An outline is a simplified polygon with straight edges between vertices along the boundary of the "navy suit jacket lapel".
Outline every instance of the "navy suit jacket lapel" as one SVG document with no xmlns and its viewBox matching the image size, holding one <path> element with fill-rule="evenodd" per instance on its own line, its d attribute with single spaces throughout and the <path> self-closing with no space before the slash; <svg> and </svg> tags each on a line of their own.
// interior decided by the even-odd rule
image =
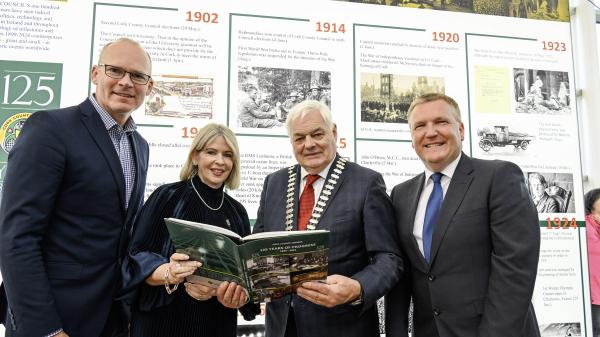
<svg viewBox="0 0 600 337">
<path fill-rule="evenodd" d="M 340 189 L 343 184 L 345 178 L 348 174 L 349 167 L 351 164 L 350 162 L 346 162 L 346 167 L 342 173 L 337 181 L 337 184 L 335 185 L 323 210 L 322 215 L 317 225 L 317 229 L 330 229 L 321 225 L 322 220 L 326 215 L 327 211 L 333 202 L 335 197 L 337 193 Z M 325 180 L 321 192 L 325 189 L 325 185 L 327 185 L 330 178 L 339 156 L 340 154 L 336 155 Z M 320 196 L 316 198 L 315 202 L 318 202 Z M 334 222 L 328 222 L 331 223 L 336 223 Z"/>
<path fill-rule="evenodd" d="M 298 230 L 298 221 L 299 213 L 298 213 L 300 198 L 303 191 L 300 188 L 302 179 L 301 172 L 301 166 L 298 164 L 296 164 L 296 168 L 295 170 L 297 179 L 295 181 L 294 191 L 296 191 L 296 195 L 294 199 L 295 201 L 293 206 L 294 222 L 294 230 Z M 281 198 L 282 202 L 284 203 L 284 207 L 286 207 L 286 198 Z M 285 225 L 283 220 L 282 222 L 283 226 L 280 230 L 285 230 Z M 289 180 L 286 180 L 286 188 L 290 187 L 287 185 Z M 286 176 L 286 179 L 289 179 L 289 176 Z M 287 189 L 284 195 L 287 195 Z"/>
<path fill-rule="evenodd" d="M 473 171 L 471 160 L 468 156 L 461 154 L 461 158 L 459 162 L 449 185 L 446 196 L 444 196 L 442 207 L 439 215 L 438 222 L 433 234 L 431 250 L 431 260 L 433 265 L 440 245 L 452 219 L 459 208 L 466 194 L 473 179 L 472 171 Z"/>
<path fill-rule="evenodd" d="M 133 221 L 139 209 L 138 205 L 142 202 L 144 193 L 139 193 L 139 189 L 146 189 L 141 183 L 141 173 L 144 166 L 143 160 L 147 157 L 142 155 L 142 144 L 140 144 L 139 138 L 134 132 L 130 138 L 136 169 L 136 174 L 134 183 L 128 208 L 127 208 L 125 220 L 122 233 L 119 244 L 119 252 L 125 252 L 128 243 L 128 239 L 131 237 L 133 228 Z"/>
<path fill-rule="evenodd" d="M 336 194 L 343 182 L 345 176 L 347 175 L 346 169 L 342 173 L 330 196 L 316 226 L 316 229 L 328 229 L 321 226 L 321 221 L 324 217 Z M 297 176 L 295 190 L 300 192 L 297 195 L 296 201 L 294 204 L 295 223 L 294 227 L 297 231 L 298 210 L 299 204 L 299 200 L 302 193 L 300 189 L 301 184 L 300 183 L 302 179 L 301 174 L 301 169 L 299 164 L 296 170 Z M 337 154 L 334 159 L 332 164 L 325 179 L 321 193 L 335 167 L 339 154 Z M 319 200 L 320 195 L 315 198 L 315 202 L 316 204 Z M 351 163 L 346 163 L 347 166 Z"/>
<path fill-rule="evenodd" d="M 416 179 L 414 179 L 410 187 L 406 192 L 409 204 L 407 209 L 412 210 L 410 214 L 410 218 L 408 219 L 409 227 L 409 231 L 407 234 L 410 239 L 410 244 L 412 247 L 411 251 L 415 252 L 416 259 L 421 263 L 417 264 L 424 270 L 428 269 L 427 268 L 428 264 L 423 255 L 420 251 L 417 241 L 413 233 L 414 231 L 414 224 L 419 201 L 424 186 L 425 174 L 421 173 Z"/>
<path fill-rule="evenodd" d="M 123 215 L 125 212 L 125 183 L 121 164 L 112 142 L 105 126 L 90 100 L 88 99 L 79 105 L 82 114 L 82 122 L 88 130 L 88 131 L 102 153 L 104 158 L 109 166 L 114 179 L 120 191 L 119 196 L 121 203 Z"/>
<path fill-rule="evenodd" d="M 139 140 L 135 133 L 132 133 L 129 139 L 131 143 L 132 149 L 134 156 L 135 165 L 136 169 L 136 174 L 130 200 L 128 210 L 127 208 L 126 224 L 129 224 L 131 219 L 136 215 L 138 209 L 137 205 L 141 202 L 140 196 L 143 196 L 143 193 L 139 193 L 140 189 L 144 190 L 146 186 L 141 186 L 141 179 L 140 175 L 143 167 L 144 167 L 142 152 L 142 145 Z"/>
</svg>

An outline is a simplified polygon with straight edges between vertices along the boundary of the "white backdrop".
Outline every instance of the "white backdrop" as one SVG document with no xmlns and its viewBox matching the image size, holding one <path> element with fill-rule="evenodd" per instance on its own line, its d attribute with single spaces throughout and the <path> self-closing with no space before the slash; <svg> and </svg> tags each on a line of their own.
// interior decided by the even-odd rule
<svg viewBox="0 0 600 337">
<path fill-rule="evenodd" d="M 389 189 L 423 170 L 411 146 L 409 131 L 403 120 L 402 103 L 424 91 L 441 91 L 455 98 L 461 106 L 466 133 L 464 151 L 474 157 L 511 160 L 526 172 L 541 172 L 558 185 L 572 191 L 571 207 L 562 214 L 540 214 L 542 242 L 538 279 L 533 300 L 544 337 L 565 325 L 591 332 L 585 230 L 581 228 L 556 229 L 553 221 L 583 224 L 582 184 L 573 65 L 569 22 L 552 21 L 330 1 L 197 1 L 193 5 L 186 1 L 134 0 L 94 3 L 90 0 L 53 2 L 14 0 L 0 3 L 0 115 L 2 143 L 11 136 L 8 131 L 17 116 L 41 109 L 74 105 L 94 90 L 89 81 L 89 70 L 104 43 L 124 35 L 140 41 L 153 57 L 153 73 L 157 89 L 133 116 L 151 146 L 150 165 L 146 196 L 161 184 L 174 181 L 195 130 L 210 120 L 227 124 L 238 134 L 242 155 L 242 187 L 230 193 L 244 204 L 252 219 L 256 215 L 263 176 L 294 161 L 283 127 L 249 128 L 238 123 L 238 102 L 245 97 L 241 89 L 250 84 L 257 86 L 262 99 L 275 114 L 292 90 L 308 94 L 311 86 L 320 85 L 323 101 L 328 101 L 339 129 L 339 154 L 382 173 Z M 499 125 L 533 137 L 526 148 L 496 146 L 488 151 L 481 148 L 478 131 Z M 527 94 L 537 75 L 544 78 L 542 100 Z M 53 73 L 53 79 L 42 83 L 31 75 L 35 70 Z M 16 76 L 26 75 L 39 86 L 22 89 Z M 8 145 L 0 155 L 0 176 L 3 177 Z M 564 16 L 566 0 L 559 0 L 556 15 Z M 546 17 L 546 13 L 528 13 L 529 17 Z M 163 100 L 158 110 L 149 103 Z"/>
</svg>

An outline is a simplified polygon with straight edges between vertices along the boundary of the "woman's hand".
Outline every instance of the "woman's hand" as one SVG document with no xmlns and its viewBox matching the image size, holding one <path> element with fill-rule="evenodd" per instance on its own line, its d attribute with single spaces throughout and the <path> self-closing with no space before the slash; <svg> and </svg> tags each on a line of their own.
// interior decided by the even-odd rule
<svg viewBox="0 0 600 337">
<path fill-rule="evenodd" d="M 247 291 L 243 287 L 239 285 L 234 282 L 228 282 L 224 281 L 226 282 L 222 282 L 216 290 L 216 295 L 219 302 L 224 306 L 228 308 L 236 309 L 242 306 L 248 302 Z"/>
<path fill-rule="evenodd" d="M 216 294 L 215 289 L 201 284 L 195 283 L 186 282 L 184 284 L 187 294 L 198 301 L 205 301 L 209 299 Z"/>
<path fill-rule="evenodd" d="M 173 285 L 174 284 L 178 284 L 184 281 L 186 277 L 192 275 L 196 269 L 202 265 L 199 261 L 189 261 L 189 255 L 178 253 L 173 253 L 170 258 L 170 262 L 161 265 L 146 279 L 146 283 L 154 286 L 163 285 L 166 283 Z"/>
</svg>

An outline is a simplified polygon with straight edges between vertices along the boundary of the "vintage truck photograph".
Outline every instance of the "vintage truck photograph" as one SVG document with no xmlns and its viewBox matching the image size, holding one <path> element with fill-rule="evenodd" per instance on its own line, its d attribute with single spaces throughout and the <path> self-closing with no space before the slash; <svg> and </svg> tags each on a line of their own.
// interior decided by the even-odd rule
<svg viewBox="0 0 600 337">
<path fill-rule="evenodd" d="M 521 149 L 526 150 L 530 142 L 535 139 L 535 137 L 526 133 L 510 132 L 508 126 L 494 126 L 493 129 L 486 127 L 477 130 L 477 135 L 481 137 L 479 144 L 480 148 L 487 152 L 488 152 L 494 147 L 514 146 L 515 150 Z"/>
</svg>

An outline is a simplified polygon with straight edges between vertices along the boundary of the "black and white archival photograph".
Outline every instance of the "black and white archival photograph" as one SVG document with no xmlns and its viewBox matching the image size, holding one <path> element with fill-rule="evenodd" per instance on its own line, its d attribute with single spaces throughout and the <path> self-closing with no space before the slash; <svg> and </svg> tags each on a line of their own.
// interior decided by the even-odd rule
<svg viewBox="0 0 600 337">
<path fill-rule="evenodd" d="M 569 88 L 569 77 L 567 72 L 515 68 L 513 71 L 514 85 L 514 98 L 516 102 L 516 113 L 540 114 L 559 115 L 571 113 L 571 100 Z"/>
<path fill-rule="evenodd" d="M 331 108 L 331 73 L 324 71 L 255 67 L 245 67 L 238 70 L 238 126 L 245 128 L 276 128 L 283 127 L 288 114 L 295 105 L 304 100 L 318 100 Z"/>
<path fill-rule="evenodd" d="M 531 143 L 535 141 L 536 137 L 529 132 L 522 131 L 523 127 L 521 125 L 521 129 L 517 129 L 513 126 L 507 125 L 494 125 L 492 126 L 487 126 L 477 129 L 477 135 L 479 139 L 478 144 L 483 151 L 490 154 L 503 152 L 518 153 L 524 153 L 528 148 Z"/>
<path fill-rule="evenodd" d="M 540 328 L 541 337 L 577 337 L 582 336 L 581 328 L 579 323 L 553 323 L 545 325 L 541 325 Z"/>
<path fill-rule="evenodd" d="M 575 208 L 573 174 L 569 173 L 526 172 L 525 175 L 529 193 L 537 209 L 538 213 L 575 213 Z"/>
<path fill-rule="evenodd" d="M 407 113 L 411 102 L 420 95 L 426 93 L 445 93 L 444 79 L 441 77 L 417 76 L 377 73 L 361 73 L 361 96 L 360 100 L 361 108 L 361 122 L 396 123 L 407 123 Z"/>
</svg>

